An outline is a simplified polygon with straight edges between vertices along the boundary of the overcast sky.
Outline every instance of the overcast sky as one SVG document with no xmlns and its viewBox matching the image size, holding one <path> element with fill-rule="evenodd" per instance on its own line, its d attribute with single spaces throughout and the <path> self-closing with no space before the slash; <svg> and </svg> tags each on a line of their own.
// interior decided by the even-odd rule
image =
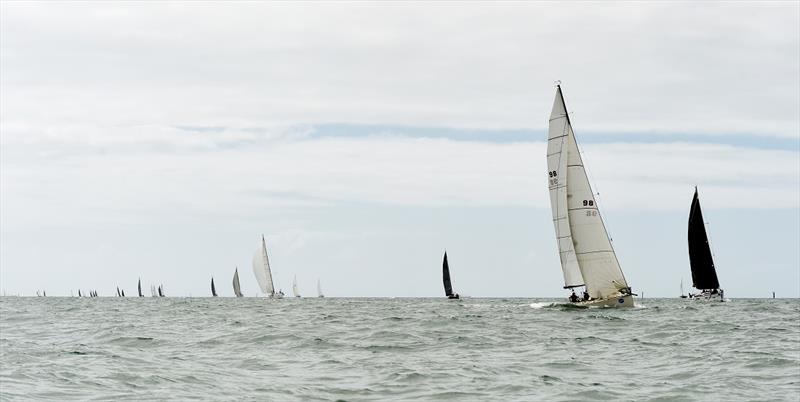
<svg viewBox="0 0 800 402">
<path fill-rule="evenodd" d="M 230 280 L 237 265 L 246 295 L 257 292 L 250 260 L 263 232 L 279 287 L 287 291 L 295 274 L 303 294 L 313 295 L 318 277 L 329 296 L 441 296 L 441 254 L 447 248 L 456 292 L 476 296 L 563 296 L 563 285 L 549 206 L 545 161 L 546 130 L 557 79 L 561 81 L 576 134 L 620 262 L 632 288 L 649 296 L 676 296 L 681 278 L 691 285 L 686 243 L 686 220 L 694 186 L 698 185 L 723 287 L 731 297 L 800 296 L 800 8 L 797 2 L 536 3 L 427 3 L 89 2 L 0 2 L 0 286 L 8 293 L 32 294 L 43 288 L 53 295 L 91 288 L 110 295 L 118 284 L 132 294 L 139 276 L 145 285 L 163 283 L 169 295 L 207 295 L 211 275 L 224 295 L 232 295 Z"/>
</svg>

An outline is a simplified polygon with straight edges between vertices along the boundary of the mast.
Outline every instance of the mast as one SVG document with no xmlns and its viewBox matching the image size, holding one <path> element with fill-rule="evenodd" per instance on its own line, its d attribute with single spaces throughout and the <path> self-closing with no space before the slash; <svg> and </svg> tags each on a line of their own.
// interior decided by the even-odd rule
<svg viewBox="0 0 800 402">
<path fill-rule="evenodd" d="M 719 289 L 719 284 L 703 218 L 697 187 L 695 189 L 690 210 L 688 225 L 688 242 L 690 265 L 692 274 L 693 286 L 697 289 Z"/>
<path fill-rule="evenodd" d="M 443 259 L 443 282 L 445 293 L 448 297 L 453 295 L 448 261 L 446 251 L 445 251 Z"/>
<path fill-rule="evenodd" d="M 604 298 L 628 288 L 596 202 L 580 153 L 560 86 L 558 85 L 551 115 L 548 137 L 548 174 L 552 211 L 565 279 L 565 288 L 584 285 L 592 298 Z"/>
</svg>

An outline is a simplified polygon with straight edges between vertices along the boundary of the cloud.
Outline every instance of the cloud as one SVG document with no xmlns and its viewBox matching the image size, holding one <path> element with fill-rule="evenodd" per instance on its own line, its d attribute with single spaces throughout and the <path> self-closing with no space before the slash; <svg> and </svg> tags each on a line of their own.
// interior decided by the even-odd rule
<svg viewBox="0 0 800 402">
<path fill-rule="evenodd" d="M 552 80 L 562 79 L 574 118 L 582 129 L 608 132 L 733 133 L 799 138 L 800 132 L 800 29 L 797 3 L 752 4 L 710 3 L 701 5 L 620 3 L 596 5 L 547 3 L 457 4 L 370 4 L 180 3 L 49 4 L 5 2 L 0 17 L 0 101 L 3 123 L 55 127 L 66 125 L 195 126 L 255 127 L 336 122 L 469 128 L 544 128 L 553 93 Z"/>
</svg>

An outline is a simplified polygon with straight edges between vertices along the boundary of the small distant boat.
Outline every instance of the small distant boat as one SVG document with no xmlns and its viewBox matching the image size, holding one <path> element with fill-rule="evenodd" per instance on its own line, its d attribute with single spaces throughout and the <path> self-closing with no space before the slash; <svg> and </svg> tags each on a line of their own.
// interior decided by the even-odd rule
<svg viewBox="0 0 800 402">
<path fill-rule="evenodd" d="M 681 279 L 680 284 L 680 298 L 686 298 L 688 297 L 685 293 L 684 295 L 683 279 Z"/>
<path fill-rule="evenodd" d="M 296 275 L 295 274 L 293 281 L 292 289 L 294 297 L 299 298 L 301 297 L 298 287 L 296 277 Z"/>
<path fill-rule="evenodd" d="M 688 224 L 688 245 L 690 264 L 692 275 L 693 287 L 701 291 L 694 294 L 690 293 L 688 298 L 699 300 L 715 300 L 724 301 L 724 292 L 720 287 L 710 246 L 700 205 L 697 187 L 696 186 L 690 209 Z"/>
<path fill-rule="evenodd" d="M 157 291 L 155 285 L 151 284 L 150 289 L 151 293 L 151 297 L 157 297 Z"/>
<path fill-rule="evenodd" d="M 284 297 L 283 291 L 275 292 L 272 275 L 269 262 L 264 236 L 262 234 L 262 241 L 255 252 L 253 258 L 253 271 L 262 292 L 270 298 L 275 298 L 279 299 Z"/>
<path fill-rule="evenodd" d="M 461 297 L 456 292 L 454 295 L 452 288 L 448 260 L 447 255 L 445 250 L 443 261 L 443 283 L 446 296 L 450 299 L 458 299 Z"/>
<path fill-rule="evenodd" d="M 581 306 L 634 307 L 633 294 L 624 276 L 607 232 L 588 179 L 566 107 L 561 88 L 557 84 L 557 90 L 549 121 L 547 154 L 548 178 L 552 215 L 565 284 L 564 288 L 586 287 L 582 299 L 573 292 L 569 299 L 573 304 Z"/>
<path fill-rule="evenodd" d="M 118 297 L 122 297 L 119 287 L 117 285 L 116 289 Z"/>
<path fill-rule="evenodd" d="M 214 281 L 213 277 L 212 276 L 211 283 L 211 287 L 212 297 L 216 297 L 218 296 L 216 292 Z"/>
<path fill-rule="evenodd" d="M 47 297 L 46 292 L 45 290 L 41 291 L 43 292 L 43 297 Z"/>
<path fill-rule="evenodd" d="M 124 292 L 124 288 L 122 291 L 121 289 L 121 293 L 122 297 L 126 297 Z"/>
<path fill-rule="evenodd" d="M 40 291 L 38 289 L 36 292 L 37 297 L 41 297 Z"/>
<path fill-rule="evenodd" d="M 78 289 L 78 294 L 79 296 L 77 297 L 83 297 L 80 289 Z"/>
<path fill-rule="evenodd" d="M 243 295 L 240 288 L 240 284 L 238 272 L 238 267 L 237 267 L 234 274 L 233 279 L 233 287 L 236 297 L 243 297 Z"/>
<path fill-rule="evenodd" d="M 138 297 L 144 297 L 144 296 L 142 292 L 141 281 L 141 279 L 139 278 L 137 286 L 138 292 Z"/>
<path fill-rule="evenodd" d="M 157 289 L 158 295 L 160 297 L 165 297 L 165 294 L 163 290 L 163 286 L 164 285 L 160 284 Z"/>
<path fill-rule="evenodd" d="M 317 284 L 317 288 L 318 296 L 319 298 L 323 298 L 325 297 L 322 291 L 320 281 L 318 278 Z"/>
</svg>

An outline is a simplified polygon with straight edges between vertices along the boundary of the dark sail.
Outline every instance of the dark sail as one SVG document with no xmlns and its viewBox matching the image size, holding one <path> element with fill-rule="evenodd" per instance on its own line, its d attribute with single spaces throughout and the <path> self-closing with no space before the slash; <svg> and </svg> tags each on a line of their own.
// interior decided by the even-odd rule
<svg viewBox="0 0 800 402">
<path fill-rule="evenodd" d="M 211 282 L 211 287 L 212 295 L 213 297 L 217 297 L 217 295 L 216 291 L 213 276 Z"/>
<path fill-rule="evenodd" d="M 719 284 L 708 240 L 699 200 L 698 193 L 696 187 L 691 206 L 688 224 L 688 244 L 690 263 L 693 282 L 693 286 L 698 289 L 719 289 Z"/>
<path fill-rule="evenodd" d="M 159 297 L 164 297 L 164 294 L 162 290 L 162 285 L 159 285 L 158 289 L 158 293 Z"/>
<path fill-rule="evenodd" d="M 125 297 L 124 289 L 122 290 L 121 291 L 121 296 L 124 297 Z"/>
<path fill-rule="evenodd" d="M 449 297 L 449 296 L 453 295 L 452 287 L 451 282 L 448 262 L 446 253 L 445 251 L 443 262 L 443 280 L 445 295 Z"/>
<path fill-rule="evenodd" d="M 121 297 L 121 293 L 119 287 L 116 288 L 118 297 Z"/>
<path fill-rule="evenodd" d="M 138 296 L 140 297 L 144 297 L 142 293 L 141 286 L 141 280 L 139 279 L 137 287 L 138 291 Z"/>
</svg>

